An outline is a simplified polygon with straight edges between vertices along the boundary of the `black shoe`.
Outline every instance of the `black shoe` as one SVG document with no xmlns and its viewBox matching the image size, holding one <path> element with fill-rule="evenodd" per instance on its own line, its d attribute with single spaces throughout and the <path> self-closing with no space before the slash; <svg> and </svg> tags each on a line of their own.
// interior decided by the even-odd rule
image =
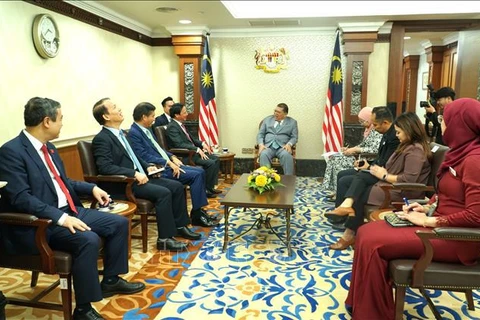
<svg viewBox="0 0 480 320">
<path fill-rule="evenodd" d="M 187 248 L 187 244 L 184 243 L 171 238 L 164 239 L 166 240 L 157 239 L 157 249 L 160 250 L 180 251 L 185 251 Z"/>
<path fill-rule="evenodd" d="M 332 224 L 334 224 L 345 223 L 347 221 L 347 217 L 344 216 L 330 215 L 327 217 L 327 221 Z"/>
<path fill-rule="evenodd" d="M 221 220 L 221 218 L 215 217 L 208 214 L 204 209 L 200 209 L 202 213 L 207 219 L 208 220 L 213 222 L 217 222 Z"/>
<path fill-rule="evenodd" d="M 213 194 L 221 194 L 222 192 L 221 190 L 215 189 L 208 189 L 207 192 L 209 192 Z"/>
<path fill-rule="evenodd" d="M 341 231 L 345 231 L 346 228 L 345 223 L 346 222 L 342 222 L 334 223 L 332 221 L 331 225 L 333 229 Z"/>
<path fill-rule="evenodd" d="M 201 238 L 201 234 L 200 233 L 196 233 L 190 230 L 188 227 L 184 226 L 184 227 L 177 229 L 177 236 L 183 237 L 183 238 L 191 240 L 197 240 Z"/>
<path fill-rule="evenodd" d="M 206 194 L 207 198 L 215 198 L 217 195 L 216 194 L 209 191 L 206 191 Z"/>
<path fill-rule="evenodd" d="M 218 222 L 212 218 L 209 218 L 208 215 L 201 213 L 203 214 L 193 214 L 191 215 L 191 219 L 192 225 L 206 227 L 214 227 L 218 225 Z"/>
<path fill-rule="evenodd" d="M 145 284 L 138 282 L 128 282 L 120 277 L 117 282 L 113 284 L 108 284 L 104 282 L 101 283 L 102 294 L 104 298 L 112 296 L 116 294 L 131 294 L 136 293 L 141 291 L 145 288 Z"/>
<path fill-rule="evenodd" d="M 89 311 L 83 314 L 79 314 L 76 308 L 73 314 L 73 320 L 103 320 L 104 318 L 93 308 L 92 307 Z"/>
</svg>

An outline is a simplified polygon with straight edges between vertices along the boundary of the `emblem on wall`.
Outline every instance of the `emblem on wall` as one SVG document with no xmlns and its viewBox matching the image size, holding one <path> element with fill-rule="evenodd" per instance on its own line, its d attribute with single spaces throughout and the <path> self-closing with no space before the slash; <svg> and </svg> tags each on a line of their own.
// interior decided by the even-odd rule
<svg viewBox="0 0 480 320">
<path fill-rule="evenodd" d="M 276 48 L 272 47 L 268 49 L 260 49 L 256 50 L 254 58 L 256 62 L 256 69 L 261 69 L 268 73 L 278 73 L 282 69 L 287 69 L 287 60 L 289 60 L 289 56 L 287 50 L 284 48 Z"/>
</svg>

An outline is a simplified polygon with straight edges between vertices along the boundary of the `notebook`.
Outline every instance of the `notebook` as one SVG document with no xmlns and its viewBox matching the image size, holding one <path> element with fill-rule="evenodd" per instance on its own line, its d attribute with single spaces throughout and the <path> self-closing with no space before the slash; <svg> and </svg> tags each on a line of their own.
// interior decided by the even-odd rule
<svg viewBox="0 0 480 320">
<path fill-rule="evenodd" d="M 407 220 L 404 220 L 400 218 L 393 212 L 385 214 L 384 219 L 385 221 L 393 227 L 401 227 L 414 226 L 414 224 Z"/>
</svg>

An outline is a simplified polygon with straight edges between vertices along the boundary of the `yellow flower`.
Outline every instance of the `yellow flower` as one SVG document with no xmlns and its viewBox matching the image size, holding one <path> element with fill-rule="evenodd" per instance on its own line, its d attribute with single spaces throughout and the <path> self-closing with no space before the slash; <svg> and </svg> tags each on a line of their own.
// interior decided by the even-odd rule
<svg viewBox="0 0 480 320">
<path fill-rule="evenodd" d="M 276 182 L 280 182 L 281 178 L 280 175 L 279 175 L 276 173 L 274 173 L 274 179 Z"/>
<path fill-rule="evenodd" d="M 264 166 L 261 167 L 257 170 L 265 171 L 263 172 L 268 172 L 268 170 L 270 170 L 268 167 Z"/>
<path fill-rule="evenodd" d="M 252 295 L 259 292 L 260 290 L 260 286 L 257 282 L 253 281 L 249 281 L 245 283 L 246 284 L 236 286 L 237 290 L 241 291 L 242 294 L 247 295 Z"/>
<path fill-rule="evenodd" d="M 265 176 L 261 175 L 260 175 L 256 177 L 255 184 L 260 187 L 264 187 L 267 183 L 267 178 Z"/>
<path fill-rule="evenodd" d="M 247 179 L 248 184 L 249 183 L 253 180 L 253 176 L 251 175 L 249 175 Z"/>
</svg>

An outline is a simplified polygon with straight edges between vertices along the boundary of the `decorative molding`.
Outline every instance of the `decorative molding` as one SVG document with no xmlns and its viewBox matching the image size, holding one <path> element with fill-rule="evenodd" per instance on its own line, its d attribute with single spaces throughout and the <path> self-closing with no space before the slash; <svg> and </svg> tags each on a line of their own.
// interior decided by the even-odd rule
<svg viewBox="0 0 480 320">
<path fill-rule="evenodd" d="M 146 27 L 139 24 L 135 24 L 129 18 L 116 18 L 115 21 L 110 20 L 114 16 L 106 12 L 102 13 L 102 15 L 88 11 L 90 10 L 100 12 L 99 5 L 93 6 L 89 3 L 78 1 L 59 1 L 37 0 L 24 0 L 25 2 L 66 16 L 79 21 L 93 26 L 145 44 L 151 46 L 163 46 L 170 45 L 171 39 L 169 38 L 159 38 L 153 39 L 148 35 L 152 33 Z M 124 25 L 126 25 L 133 27 L 131 28 Z"/>
<path fill-rule="evenodd" d="M 405 27 L 405 32 L 439 32 L 460 31 L 468 29 L 477 28 L 480 26 L 480 19 L 462 19 L 440 20 L 415 20 L 395 21 L 395 24 L 401 25 Z"/>
<path fill-rule="evenodd" d="M 259 37 L 292 36 L 308 36 L 313 35 L 318 36 L 327 35 L 333 35 L 337 29 L 334 27 L 320 27 L 318 28 L 265 28 L 251 29 L 247 28 L 235 29 L 211 29 L 210 33 L 212 38 L 250 38 Z"/>
<path fill-rule="evenodd" d="M 442 39 L 444 45 L 449 45 L 453 43 L 458 43 L 459 35 L 459 33 L 457 32 L 453 33 L 452 33 L 446 36 Z"/>
<path fill-rule="evenodd" d="M 376 44 L 377 43 L 390 43 L 390 34 L 388 33 L 389 34 L 383 33 L 378 33 L 377 38 Z"/>
<path fill-rule="evenodd" d="M 344 23 L 340 23 L 338 24 L 339 28 L 341 28 L 343 32 L 378 32 L 379 29 L 383 26 L 385 22 L 383 21 L 381 22 L 362 22 Z"/>
<path fill-rule="evenodd" d="M 170 32 L 172 36 L 181 35 L 200 35 L 204 36 L 211 31 L 210 30 L 207 26 L 166 26 L 165 29 Z"/>
</svg>

